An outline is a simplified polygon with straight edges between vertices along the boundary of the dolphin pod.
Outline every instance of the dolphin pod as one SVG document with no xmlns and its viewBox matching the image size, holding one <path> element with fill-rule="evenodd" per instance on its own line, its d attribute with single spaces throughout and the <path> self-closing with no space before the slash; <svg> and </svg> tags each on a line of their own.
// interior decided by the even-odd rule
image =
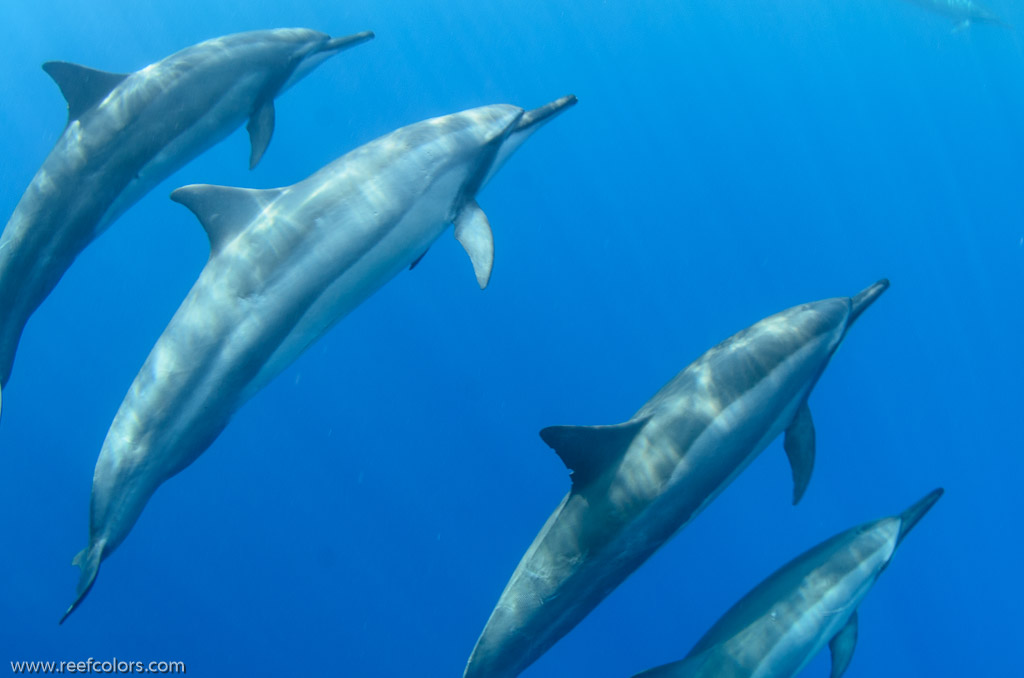
<svg viewBox="0 0 1024 678">
<path fill-rule="evenodd" d="M 259 163 L 274 129 L 274 99 L 330 56 L 374 37 L 369 31 L 338 38 L 307 29 L 279 29 L 234 34 L 195 45 L 128 75 L 104 72 L 65 62 L 47 62 L 44 67 L 61 89 L 68 103 L 68 125 L 17 205 L 0 238 L 0 389 L 6 387 L 21 334 L 30 316 L 47 297 L 79 254 L 126 210 L 162 180 L 236 129 L 247 118 L 251 144 L 250 168 Z"/>
<path fill-rule="evenodd" d="M 107 434 L 95 470 L 91 504 L 89 545 L 74 560 L 82 568 L 77 596 L 64 618 L 78 606 L 94 583 L 101 562 L 124 540 L 157 486 L 192 463 L 224 429 L 233 413 L 327 330 L 406 267 L 413 265 L 452 222 L 456 237 L 468 252 L 480 288 L 486 287 L 493 261 L 493 241 L 489 223 L 474 197 L 515 150 L 538 128 L 577 101 L 571 95 L 529 112 L 510 105 L 486 106 L 409 125 L 356 149 L 301 182 L 282 189 L 256 190 L 200 185 L 177 189 L 171 197 L 193 211 L 209 235 L 211 255 L 195 284 L 157 342 L 126 396 Z"/>
<path fill-rule="evenodd" d="M 940 498 L 944 490 L 935 489 L 901 514 L 858 526 L 836 535 L 792 560 L 758 585 L 724 614 L 698 642 L 683 660 L 645 671 L 633 678 L 787 678 L 797 675 L 828 642 L 832 655 L 831 678 L 841 678 L 851 661 L 858 634 L 858 606 L 891 561 L 897 548 L 909 532 Z"/>
<path fill-rule="evenodd" d="M 801 305 L 768 317 L 715 346 L 683 370 L 624 423 L 608 426 L 560 426 L 543 429 L 540 437 L 555 450 L 572 473 L 572 487 L 528 549 L 505 588 L 469 658 L 465 678 L 516 676 L 575 626 L 638 567 L 709 504 L 783 431 L 794 480 L 794 504 L 800 500 L 809 482 L 815 454 L 815 434 L 806 399 L 855 320 L 888 288 L 888 281 L 881 280 L 851 298 L 835 298 Z"/>
<path fill-rule="evenodd" d="M 529 112 L 511 105 L 485 106 L 409 125 L 355 149 L 293 186 L 259 190 L 206 185 L 180 187 L 170 196 L 195 214 L 210 239 L 210 258 L 128 390 L 104 440 L 94 472 L 88 543 L 73 561 L 81 570 L 75 598 L 60 621 L 64 622 L 90 592 L 103 561 L 124 541 L 159 485 L 197 460 L 228 424 L 234 412 L 335 324 L 405 268 L 412 268 L 450 225 L 470 260 L 477 285 L 487 287 L 494 261 L 494 235 L 475 196 L 530 134 L 577 101 L 571 94 Z M 572 473 L 572 487 L 523 556 L 478 639 L 464 671 L 467 678 L 516 676 L 539 658 L 680 529 L 690 522 L 781 433 L 792 470 L 794 505 L 808 488 L 815 457 L 815 434 L 807 398 L 852 324 L 889 286 L 883 279 L 850 298 L 835 298 L 797 306 L 760 321 L 711 349 L 672 379 L 626 422 L 608 426 L 555 426 L 540 432 Z M 248 120 L 251 169 L 260 161 L 274 132 L 274 99 L 330 56 L 375 37 L 369 31 L 338 38 L 307 29 L 278 29 L 235 34 L 196 44 L 130 75 L 107 73 L 64 62 L 44 64 L 68 102 L 68 125 L 22 197 L 0 238 L 0 391 L 7 385 L 23 328 L 81 251 L 155 185 Z M 829 641 L 835 678 L 845 672 L 856 641 L 857 607 L 907 533 L 941 496 L 938 489 L 902 514 L 841 533 L 781 568 L 725 614 L 683 661 L 646 671 L 642 676 L 792 676 Z M 913 0 L 957 20 L 957 27 L 999 19 L 970 0 Z"/>
</svg>

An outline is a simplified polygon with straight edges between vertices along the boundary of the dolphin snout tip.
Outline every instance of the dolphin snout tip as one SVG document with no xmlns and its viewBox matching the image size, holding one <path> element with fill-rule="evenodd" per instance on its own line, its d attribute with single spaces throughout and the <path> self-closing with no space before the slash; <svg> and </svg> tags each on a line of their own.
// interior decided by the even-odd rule
<svg viewBox="0 0 1024 678">
<path fill-rule="evenodd" d="M 569 94 L 555 100 L 552 104 L 558 111 L 572 106 L 578 103 L 578 98 L 573 94 Z"/>
<path fill-rule="evenodd" d="M 851 324 L 889 288 L 890 284 L 888 278 L 883 278 L 860 292 L 851 299 L 851 309 L 848 324 Z"/>
<path fill-rule="evenodd" d="M 372 31 L 364 31 L 350 35 L 330 38 L 323 47 L 323 51 L 338 51 L 352 47 L 375 38 L 375 33 Z"/>
<path fill-rule="evenodd" d="M 902 541 L 905 537 L 930 510 L 942 496 L 944 493 L 944 488 L 939 487 L 932 491 L 909 508 L 900 514 L 900 526 L 897 544 Z"/>
<path fill-rule="evenodd" d="M 536 129 L 541 125 L 558 115 L 566 109 L 576 104 L 578 100 L 575 95 L 569 94 L 548 103 L 538 108 L 523 113 L 515 126 L 516 130 Z"/>
</svg>

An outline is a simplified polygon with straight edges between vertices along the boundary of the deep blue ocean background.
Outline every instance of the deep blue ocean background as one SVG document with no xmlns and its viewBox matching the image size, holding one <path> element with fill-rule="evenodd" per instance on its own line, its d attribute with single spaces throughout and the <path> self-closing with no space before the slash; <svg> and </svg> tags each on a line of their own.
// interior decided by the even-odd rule
<svg viewBox="0 0 1024 678">
<path fill-rule="evenodd" d="M 248 172 L 248 138 L 242 129 L 153 190 L 83 254 L 27 326 L 4 399 L 0 436 L 0 661 L 109 659 L 186 661 L 190 676 L 458 676 L 513 568 L 570 485 L 567 470 L 536 434 L 545 425 L 620 423 L 705 349 L 769 314 L 806 301 L 853 294 L 884 276 L 893 286 L 857 323 L 810 398 L 819 443 L 815 474 L 802 504 L 792 507 L 790 471 L 779 439 L 703 513 L 529 670 L 527 676 L 625 676 L 681 657 L 727 608 L 780 565 L 837 531 L 902 510 L 937 485 L 948 493 L 909 538 L 860 609 L 860 640 L 848 676 L 1007 676 L 1020 674 L 1024 419 L 1024 33 L 987 25 L 952 34 L 950 21 L 898 0 L 512 1 L 244 2 L 59 0 L 2 4 L 0 213 L 9 214 L 65 126 L 65 101 L 39 65 L 57 59 L 127 73 L 207 38 L 251 29 L 303 26 L 338 35 L 373 29 L 377 39 L 330 59 L 277 101 L 277 132 L 259 168 Z M 241 410 L 208 452 L 158 491 L 127 541 L 106 561 L 91 595 L 63 627 L 56 623 L 73 598 L 78 572 L 69 561 L 86 544 L 91 478 L 104 435 L 131 381 L 207 259 L 208 242 L 195 218 L 166 195 L 189 182 L 266 187 L 291 184 L 362 143 L 412 122 L 493 102 L 536 107 L 569 92 L 580 102 L 533 137 L 478 197 L 496 233 L 496 265 L 489 289 L 478 290 L 467 256 L 447 234 L 413 272 L 404 272 L 342 322 Z M 1007 0 L 989 0 L 1007 22 L 1024 30 L 1024 9 Z M 828 675 L 827 650 L 804 673 Z"/>
</svg>

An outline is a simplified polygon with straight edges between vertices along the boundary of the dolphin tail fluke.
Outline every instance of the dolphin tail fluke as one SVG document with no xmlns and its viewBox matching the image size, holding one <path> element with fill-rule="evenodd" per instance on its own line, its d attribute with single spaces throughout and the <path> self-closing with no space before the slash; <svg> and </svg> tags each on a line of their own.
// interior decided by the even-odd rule
<svg viewBox="0 0 1024 678">
<path fill-rule="evenodd" d="M 851 299 L 851 309 L 849 319 L 847 325 L 850 326 L 883 292 L 887 290 L 890 284 L 888 280 L 883 278 L 877 282 L 860 292 Z"/>
<path fill-rule="evenodd" d="M 66 619 L 75 611 L 90 591 L 95 581 L 102 559 L 103 543 L 92 543 L 88 548 L 79 552 L 72 561 L 72 565 L 80 567 L 81 571 L 76 597 L 60 620 L 59 624 L 63 624 Z"/>
<path fill-rule="evenodd" d="M 897 545 L 902 542 L 907 534 L 934 505 L 944 493 L 943 488 L 937 488 L 900 514 L 900 528 L 897 540 Z"/>
</svg>

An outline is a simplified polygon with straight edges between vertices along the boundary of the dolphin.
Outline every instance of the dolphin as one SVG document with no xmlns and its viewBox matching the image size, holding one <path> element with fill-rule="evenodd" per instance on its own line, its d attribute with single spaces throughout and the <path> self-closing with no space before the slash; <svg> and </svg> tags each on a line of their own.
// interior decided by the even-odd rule
<svg viewBox="0 0 1024 678">
<path fill-rule="evenodd" d="M 277 29 L 233 34 L 194 45 L 132 74 L 108 73 L 65 62 L 47 62 L 43 67 L 55 80 L 68 102 L 68 125 L 18 203 L 0 238 L 0 389 L 8 383 L 19 339 L 31 314 L 43 302 L 81 251 L 151 188 L 205 150 L 227 136 L 247 119 L 251 143 L 250 169 L 258 163 L 268 145 L 274 128 L 274 99 L 327 58 L 373 37 L 371 31 L 338 38 L 307 29 Z"/>
<path fill-rule="evenodd" d="M 95 469 L 91 503 L 89 544 L 73 561 L 82 568 L 77 594 L 64 619 L 77 607 L 93 585 L 101 562 L 123 541 L 159 485 L 191 464 L 218 436 L 236 410 L 330 328 L 404 268 L 414 266 L 450 223 L 470 258 L 479 287 L 486 287 L 494 260 L 491 227 L 474 197 L 517 147 L 546 122 L 577 101 L 570 95 L 528 112 L 510 105 L 490 105 L 409 125 L 357 148 L 299 183 L 265 191 L 195 184 L 175 190 L 170 197 L 193 211 L 209 235 L 211 254 L 196 283 L 155 345 L 121 405 L 108 432 Z"/>
<path fill-rule="evenodd" d="M 572 474 L 572 488 L 547 521 L 511 577 L 472 652 L 465 671 L 466 678 L 517 676 L 568 632 L 675 533 L 697 516 L 779 434 L 785 432 L 785 446 L 794 479 L 794 504 L 799 501 L 808 484 L 814 462 L 815 434 L 806 399 L 854 321 L 889 287 L 883 279 L 851 298 L 833 298 L 798 306 L 766 318 L 712 348 L 676 376 L 625 423 L 606 426 L 555 426 L 540 431 L 541 438 L 555 450 Z"/>
<path fill-rule="evenodd" d="M 841 678 L 852 658 L 858 634 L 858 606 L 890 563 L 896 550 L 908 533 L 944 493 L 941 488 L 931 492 L 901 514 L 861 525 L 836 535 L 792 560 L 757 586 L 725 613 L 698 642 L 684 659 L 640 673 L 636 678 L 789 678 L 798 674 L 827 642 L 832 652 L 831 678 Z"/>
<path fill-rule="evenodd" d="M 986 23 L 1010 28 L 997 15 L 973 0 L 908 0 L 912 3 L 938 14 L 946 16 L 956 21 L 952 32 L 957 32 L 969 28 L 972 23 Z"/>
</svg>

